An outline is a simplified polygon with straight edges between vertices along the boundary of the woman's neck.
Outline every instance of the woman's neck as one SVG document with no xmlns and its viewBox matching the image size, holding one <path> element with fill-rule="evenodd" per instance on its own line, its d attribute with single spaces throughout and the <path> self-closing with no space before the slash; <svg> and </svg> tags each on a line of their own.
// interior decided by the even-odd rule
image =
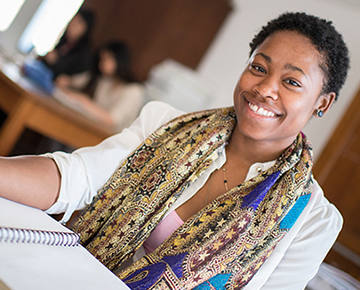
<svg viewBox="0 0 360 290">
<path fill-rule="evenodd" d="M 240 162 L 250 167 L 253 164 L 257 162 L 261 162 L 261 163 L 276 160 L 292 142 L 288 144 L 274 141 L 261 141 L 252 139 L 245 136 L 240 133 L 235 126 L 235 128 L 227 145 L 227 154 L 236 159 Z"/>
</svg>

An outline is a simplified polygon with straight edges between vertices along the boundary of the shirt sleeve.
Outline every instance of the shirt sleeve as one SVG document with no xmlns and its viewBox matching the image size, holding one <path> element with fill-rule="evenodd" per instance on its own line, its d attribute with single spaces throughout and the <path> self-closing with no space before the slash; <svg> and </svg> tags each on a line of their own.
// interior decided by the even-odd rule
<svg viewBox="0 0 360 290">
<path fill-rule="evenodd" d="M 281 241 L 247 286 L 246 290 L 260 289 L 265 290 L 297 290 L 304 289 L 309 281 L 315 276 L 320 265 L 336 239 L 341 229 L 343 221 L 341 216 L 335 206 L 329 203 L 323 195 L 322 189 L 315 180 L 312 197 L 297 221 L 292 228 Z"/>
<path fill-rule="evenodd" d="M 77 150 L 72 153 L 56 152 L 44 155 L 55 160 L 61 175 L 61 183 L 59 197 L 55 204 L 46 211 L 49 214 L 65 212 L 62 222 L 66 222 L 71 216 L 74 211 L 83 208 L 90 203 L 99 190 L 107 181 L 126 158 L 138 146 L 155 130 L 163 124 L 177 116 L 183 113 L 164 103 L 160 102 L 149 102 L 143 109 L 140 115 L 129 128 L 124 129 L 121 133 L 115 135 L 108 138 L 95 147 L 85 147 Z"/>
</svg>

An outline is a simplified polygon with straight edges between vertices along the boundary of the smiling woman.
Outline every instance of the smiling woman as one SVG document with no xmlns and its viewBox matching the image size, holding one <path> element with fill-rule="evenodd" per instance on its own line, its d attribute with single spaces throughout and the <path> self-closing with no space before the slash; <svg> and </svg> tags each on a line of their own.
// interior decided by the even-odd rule
<svg viewBox="0 0 360 290">
<path fill-rule="evenodd" d="M 255 139 L 257 146 L 271 142 L 270 148 L 265 151 L 274 159 L 292 143 L 296 136 L 306 124 L 315 111 L 320 110 L 325 114 L 337 96 L 334 92 L 322 93 L 325 77 L 322 69 L 323 57 L 307 37 L 295 31 L 281 31 L 273 34 L 254 50 L 244 71 L 235 89 L 234 101 L 240 132 L 235 131 L 233 137 L 239 133 L 251 141 Z M 271 152 L 271 147 L 276 152 Z"/>
<path fill-rule="evenodd" d="M 97 146 L 79 149 L 71 154 L 57 152 L 43 156 L 0 159 L 0 196 L 45 209 L 50 213 L 65 212 L 63 221 L 67 221 L 75 209 L 85 209 L 72 228 L 80 234 L 82 243 L 89 251 L 132 289 L 303 289 L 315 273 L 340 231 L 343 220 L 336 208 L 327 201 L 312 174 L 312 149 L 310 143 L 301 131 L 311 117 L 326 113 L 337 97 L 346 77 L 349 65 L 348 51 L 342 37 L 328 21 L 303 13 L 287 13 L 268 23 L 252 41 L 249 61 L 234 90 L 234 107 L 216 109 L 185 114 L 163 103 L 153 102 L 145 106 L 137 120 L 127 129 L 109 138 Z M 20 187 L 18 180 L 19 176 L 24 176 Z M 28 189 L 24 195 L 24 184 Z"/>
</svg>

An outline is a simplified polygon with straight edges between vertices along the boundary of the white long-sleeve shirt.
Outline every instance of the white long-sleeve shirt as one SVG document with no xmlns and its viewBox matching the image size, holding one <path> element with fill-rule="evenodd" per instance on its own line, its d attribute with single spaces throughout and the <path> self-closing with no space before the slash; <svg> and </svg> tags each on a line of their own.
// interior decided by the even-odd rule
<svg viewBox="0 0 360 290">
<path fill-rule="evenodd" d="M 90 203 L 99 190 L 128 156 L 155 130 L 163 124 L 183 113 L 166 104 L 159 102 L 151 102 L 144 107 L 139 117 L 130 127 L 115 135 L 105 140 L 97 146 L 79 149 L 71 154 L 60 152 L 45 155 L 54 159 L 61 173 L 61 187 L 58 200 L 52 207 L 48 209 L 46 213 L 56 213 L 65 212 L 63 221 L 68 220 L 74 211 L 83 208 Z M 270 256 L 245 288 L 247 290 L 251 289 L 280 290 L 303 289 L 307 283 L 316 273 L 320 264 L 337 237 L 342 225 L 342 218 L 336 208 L 326 200 L 320 187 L 315 180 L 311 199 L 296 222 L 290 230 L 278 244 Z M 226 154 L 224 149 L 219 157 L 196 182 L 189 186 L 173 205 L 171 209 L 175 209 L 195 194 L 206 182 L 212 172 L 221 167 L 226 161 Z M 265 170 L 274 164 L 273 162 L 256 163 L 251 166 L 247 175 L 246 179 L 256 176 L 260 170 Z"/>
</svg>

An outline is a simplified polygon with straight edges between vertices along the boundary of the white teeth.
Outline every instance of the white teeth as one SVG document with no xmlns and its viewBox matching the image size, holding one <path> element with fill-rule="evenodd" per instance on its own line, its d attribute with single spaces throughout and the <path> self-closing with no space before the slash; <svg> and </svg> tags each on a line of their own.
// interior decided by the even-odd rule
<svg viewBox="0 0 360 290">
<path fill-rule="evenodd" d="M 257 105 L 250 103 L 248 103 L 251 110 L 255 113 L 262 116 L 272 117 L 276 115 L 274 113 L 269 111 L 265 109 L 260 107 L 260 109 Z"/>
</svg>

